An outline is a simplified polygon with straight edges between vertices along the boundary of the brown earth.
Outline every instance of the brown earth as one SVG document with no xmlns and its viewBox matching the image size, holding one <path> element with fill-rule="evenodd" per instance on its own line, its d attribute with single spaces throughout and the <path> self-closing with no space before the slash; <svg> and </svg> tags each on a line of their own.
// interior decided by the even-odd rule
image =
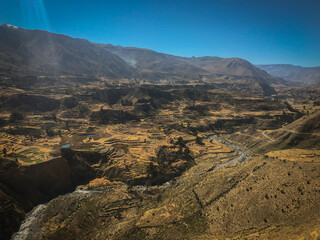
<svg viewBox="0 0 320 240">
<path fill-rule="evenodd" d="M 245 239 L 284 239 L 315 239 L 319 231 L 318 224 L 319 214 L 318 210 L 319 155 L 317 150 L 319 141 L 318 126 L 319 112 L 311 100 L 303 106 L 303 96 L 291 102 L 291 97 L 284 99 L 259 97 L 196 84 L 169 85 L 161 84 L 132 86 L 122 83 L 113 88 L 106 83 L 95 83 L 79 86 L 74 85 L 39 89 L 36 94 L 33 90 L 18 90 L 14 87 L 1 89 L 3 96 L 1 108 L 1 167 L 1 225 L 6 226 L 1 234 L 7 238 L 17 229 L 26 212 L 35 205 L 72 190 L 81 183 L 84 192 L 79 191 L 55 198 L 49 202 L 38 222 L 34 239 L 72 239 L 75 237 L 93 239 Z M 211 134 L 224 134 L 222 138 L 248 149 L 253 155 L 244 163 L 234 166 L 215 169 L 218 164 L 237 158 L 238 150 L 219 142 L 208 139 Z M 25 100 L 25 96 L 32 101 L 57 103 L 53 108 L 31 107 L 24 110 L 18 108 Z M 280 96 L 287 96 L 287 89 L 277 89 Z M 23 117 L 14 114 L 19 110 Z M 171 180 L 170 184 L 160 185 Z M 33 97 L 42 95 L 46 98 Z"/>
</svg>

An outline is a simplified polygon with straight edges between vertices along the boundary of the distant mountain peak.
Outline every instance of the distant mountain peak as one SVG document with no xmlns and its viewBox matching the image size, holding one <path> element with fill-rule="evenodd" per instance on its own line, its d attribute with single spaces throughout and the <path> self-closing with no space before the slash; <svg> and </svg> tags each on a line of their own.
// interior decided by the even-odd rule
<svg viewBox="0 0 320 240">
<path fill-rule="evenodd" d="M 0 26 L 8 28 L 13 29 L 19 29 L 19 27 L 9 24 L 4 24 Z"/>
</svg>

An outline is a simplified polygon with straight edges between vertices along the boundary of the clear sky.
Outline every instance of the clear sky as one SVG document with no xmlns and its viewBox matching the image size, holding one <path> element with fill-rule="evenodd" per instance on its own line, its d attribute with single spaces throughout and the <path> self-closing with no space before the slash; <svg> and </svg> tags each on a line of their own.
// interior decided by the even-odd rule
<svg viewBox="0 0 320 240">
<path fill-rule="evenodd" d="M 0 0 L 0 24 L 7 23 L 23 28 L 46 30 L 79 38 L 84 38 L 94 42 L 115 44 L 116 45 L 142 47 L 166 53 L 182 56 L 202 56 L 241 57 L 255 64 L 282 63 L 287 63 L 304 66 L 320 66 L 320 0 L 174 0 L 137 0 L 133 1 L 125 0 L 18 0 Z"/>
</svg>

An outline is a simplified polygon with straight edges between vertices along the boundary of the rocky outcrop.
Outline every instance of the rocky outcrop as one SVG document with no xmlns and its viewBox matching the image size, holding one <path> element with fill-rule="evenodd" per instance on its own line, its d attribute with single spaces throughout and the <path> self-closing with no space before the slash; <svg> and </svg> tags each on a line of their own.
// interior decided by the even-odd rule
<svg viewBox="0 0 320 240">
<path fill-rule="evenodd" d="M 6 159 L 0 159 L 0 167 L 1 171 L 0 178 L 0 201 L 5 204 L 1 204 L 0 215 L 0 224 L 1 222 L 0 230 L 0 239 L 9 239 L 14 232 L 18 230 L 21 221 L 23 220 L 25 213 L 31 210 L 33 206 L 34 206 L 42 201 L 45 201 L 46 197 L 44 193 L 40 191 L 35 184 L 35 182 L 30 179 L 26 171 L 27 167 L 23 167 L 18 165 L 15 161 Z"/>
<path fill-rule="evenodd" d="M 147 116 L 152 115 L 150 114 L 154 112 L 154 109 L 150 103 L 139 103 L 134 106 L 134 112 L 136 115 L 143 116 Z"/>
<path fill-rule="evenodd" d="M 85 184 L 95 176 L 95 172 L 86 161 L 93 161 L 98 160 L 94 154 L 80 154 L 69 149 L 63 149 L 62 154 L 63 158 L 59 158 L 38 164 L 29 166 L 21 166 L 13 160 L 0 158 L 0 238 L 1 239 L 9 239 L 12 234 L 18 230 L 21 222 L 24 218 L 25 214 L 35 206 L 43 202 L 50 200 L 58 195 L 72 191 L 75 187 L 81 184 Z"/>
<path fill-rule="evenodd" d="M 84 118 L 88 117 L 91 113 L 90 109 L 84 105 L 80 103 L 81 104 L 76 104 L 78 105 L 73 108 L 70 108 L 65 111 L 61 112 L 59 115 L 59 117 L 64 118 Z"/>
</svg>

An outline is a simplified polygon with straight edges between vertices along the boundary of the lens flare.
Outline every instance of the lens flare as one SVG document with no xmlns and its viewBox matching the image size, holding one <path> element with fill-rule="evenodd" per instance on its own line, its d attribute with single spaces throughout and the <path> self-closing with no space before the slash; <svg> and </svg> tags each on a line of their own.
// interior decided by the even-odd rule
<svg viewBox="0 0 320 240">
<path fill-rule="evenodd" d="M 26 25 L 31 26 L 42 26 L 42 29 L 45 30 L 50 31 L 50 27 L 48 19 L 45 5 L 44 0 L 20 0 L 21 14 L 24 20 Z M 42 41 L 47 41 L 46 46 L 46 50 L 42 53 L 44 58 L 50 61 L 52 65 L 50 71 L 53 71 L 54 75 L 58 77 L 57 67 L 59 64 L 59 59 L 57 55 L 56 47 L 51 38 L 50 34 L 46 35 L 46 39 Z M 30 62 L 29 69 L 31 69 L 34 67 Z"/>
<path fill-rule="evenodd" d="M 33 26 L 32 25 L 38 26 L 41 25 L 47 30 L 49 30 L 49 23 L 46 11 L 45 5 L 43 0 L 20 0 L 21 14 L 26 24 Z"/>
</svg>

